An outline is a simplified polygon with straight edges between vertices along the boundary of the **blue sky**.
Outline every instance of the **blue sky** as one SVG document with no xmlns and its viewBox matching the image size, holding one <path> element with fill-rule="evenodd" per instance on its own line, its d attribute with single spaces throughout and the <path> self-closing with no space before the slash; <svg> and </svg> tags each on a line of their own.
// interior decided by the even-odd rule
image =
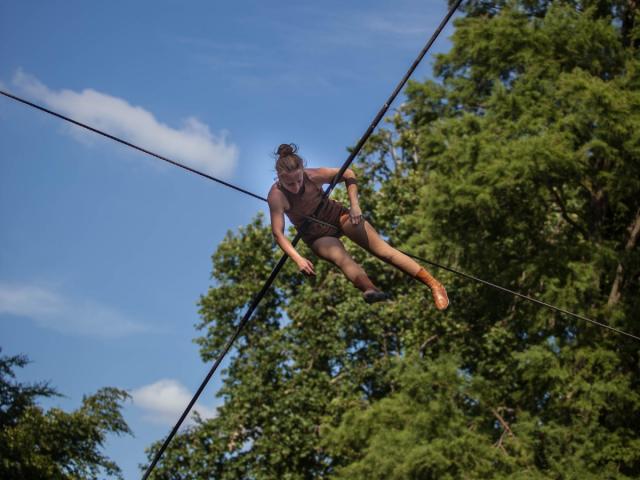
<svg viewBox="0 0 640 480">
<path fill-rule="evenodd" d="M 93 2 L 71 0 L 64 2 L 4 0 L 0 6 L 0 84 L 3 88 L 265 196 L 274 178 L 272 151 L 282 142 L 296 142 L 310 166 L 339 166 L 346 157 L 346 148 L 356 142 L 446 12 L 446 2 L 433 0 L 289 2 L 125 1 Z M 137 465 L 145 460 L 144 447 L 165 435 L 208 370 L 194 344 L 198 297 L 210 287 L 211 255 L 226 232 L 244 224 L 266 207 L 263 203 L 66 124 L 2 97 L 0 101 L 0 340 L 3 354 L 26 353 L 34 362 L 18 373 L 21 381 L 49 380 L 66 397 L 43 402 L 46 407 L 78 408 L 83 396 L 107 385 L 129 390 L 134 397 L 123 412 L 136 437 L 110 438 L 104 452 L 120 465 L 127 479 L 140 477 Z M 201 397 L 199 408 L 204 415 L 215 415 L 218 374 Z M 448 50 L 451 25 L 433 48 L 433 53 Z M 428 57 L 413 77 L 421 80 L 431 73 L 432 57 Z"/>
</svg>

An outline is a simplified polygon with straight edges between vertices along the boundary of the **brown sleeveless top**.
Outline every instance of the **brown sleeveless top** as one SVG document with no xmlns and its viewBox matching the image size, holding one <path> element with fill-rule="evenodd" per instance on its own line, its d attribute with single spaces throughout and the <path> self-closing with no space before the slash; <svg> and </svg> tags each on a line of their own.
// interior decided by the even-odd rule
<svg viewBox="0 0 640 480">
<path fill-rule="evenodd" d="M 289 209 L 284 212 L 299 232 L 306 219 L 305 216 L 313 216 L 318 206 L 323 203 L 315 217 L 336 227 L 336 228 L 309 221 L 301 233 L 302 240 L 309 246 L 317 239 L 324 236 L 340 237 L 342 233 L 340 226 L 340 216 L 348 211 L 342 204 L 329 198 L 322 200 L 323 190 L 310 179 L 303 170 L 303 184 L 299 192 L 295 194 L 288 191 L 277 182 L 278 188 L 288 200 Z"/>
</svg>

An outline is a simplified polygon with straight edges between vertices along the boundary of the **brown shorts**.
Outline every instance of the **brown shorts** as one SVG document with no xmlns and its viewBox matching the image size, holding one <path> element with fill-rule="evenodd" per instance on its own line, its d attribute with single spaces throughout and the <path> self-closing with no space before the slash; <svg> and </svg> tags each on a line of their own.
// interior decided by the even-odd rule
<svg viewBox="0 0 640 480">
<path fill-rule="evenodd" d="M 318 239 L 322 237 L 331 237 L 340 238 L 344 233 L 341 227 L 343 220 L 349 216 L 349 210 L 342 206 L 342 209 L 338 210 L 335 215 L 332 215 L 332 218 L 320 218 L 318 219 L 330 225 L 326 225 L 316 222 L 310 221 L 302 232 L 301 237 L 304 242 L 310 247 Z"/>
</svg>

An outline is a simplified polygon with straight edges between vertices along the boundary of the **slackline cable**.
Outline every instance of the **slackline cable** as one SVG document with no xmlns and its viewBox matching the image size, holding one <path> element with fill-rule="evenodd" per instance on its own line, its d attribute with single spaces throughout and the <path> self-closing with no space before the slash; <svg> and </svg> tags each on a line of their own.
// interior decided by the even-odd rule
<svg viewBox="0 0 640 480">
<path fill-rule="evenodd" d="M 457 0 L 440 23 L 438 27 L 405 74 L 363 135 L 323 194 L 322 199 L 315 211 L 313 216 L 317 215 L 324 201 L 329 195 L 346 170 L 353 161 L 392 103 L 446 25 L 463 0 Z M 289 255 L 285 253 L 280 259 L 260 291 L 254 298 L 231 338 L 227 342 L 222 352 L 219 356 L 178 421 L 161 447 L 157 452 L 142 478 L 146 480 L 152 472 L 160 458 L 198 398 L 215 371 L 250 318 L 253 312 L 269 288 L 284 265 Z M 301 237 L 301 233 L 308 225 L 310 219 L 306 219 L 291 243 L 295 248 Z"/>
<path fill-rule="evenodd" d="M 187 166 L 178 162 L 129 142 L 110 134 L 56 112 L 36 104 L 5 91 L 0 90 L 0 94 L 44 112 L 81 127 L 103 136 L 149 155 L 178 167 L 184 169 L 208 179 L 219 183 L 260 200 L 267 201 L 267 199 L 242 188 L 200 171 Z"/>
<path fill-rule="evenodd" d="M 110 134 L 84 123 L 66 116 L 13 94 L 0 89 L 0 94 L 41 111 L 98 134 L 146 154 L 193 173 L 255 198 L 262 201 L 267 202 L 266 198 L 240 187 L 171 159 Z M 335 228 L 330 224 L 310 216 L 304 216 L 309 220 Z"/>
<path fill-rule="evenodd" d="M 301 232 L 310 221 L 337 228 L 332 225 L 315 218 L 323 201 L 328 198 L 346 170 L 358 154 L 414 71 L 417 67 L 463 0 L 457 0 L 443 19 L 434 33 L 376 116 L 334 178 L 323 194 L 322 200 L 314 215 L 308 216 L 291 243 L 295 248 L 301 237 Z M 246 324 L 287 260 L 288 255 L 284 254 L 273 269 L 269 277 L 261 289 L 253 298 L 250 305 L 235 331 L 227 342 L 208 373 L 154 458 L 142 478 L 146 480 L 150 475 L 168 446 L 213 375 Z M 185 165 L 149 150 L 56 112 L 0 89 L 0 94 L 103 136 L 188 171 L 265 202 L 267 199 L 250 191 Z M 534 303 L 635 339 L 640 341 L 640 337 L 608 325 L 560 308 L 479 278 L 406 252 L 399 250 L 408 256 L 436 267 L 516 296 Z"/>
<path fill-rule="evenodd" d="M 404 76 L 397 85 L 372 122 L 346 160 L 322 196 L 322 200 L 328 198 L 333 189 L 360 151 L 362 147 L 383 117 L 412 74 L 462 2 L 462 0 L 457 0 L 452 6 Z M 143 480 L 147 478 L 154 468 L 164 451 L 184 420 L 208 381 L 219 364 L 228 351 L 247 321 L 283 266 L 289 256 L 285 253 L 281 258 L 258 294 L 245 314 L 237 329 L 225 347 L 223 354 L 219 356 L 211 370 L 180 418 L 156 455 L 144 475 Z M 291 244 L 295 247 L 301 237 L 301 233 L 309 223 L 308 218 L 298 231 Z M 322 205 L 321 200 L 313 216 L 317 215 Z"/>
<path fill-rule="evenodd" d="M 408 256 L 431 265 L 448 271 L 455 274 L 504 292 L 508 293 L 547 308 L 576 318 L 610 330 L 615 332 L 635 339 L 640 341 L 640 337 L 614 327 L 555 306 L 551 304 L 544 302 L 515 291 L 487 281 L 474 276 L 443 265 L 441 265 L 426 259 L 398 249 L 398 250 Z"/>
<path fill-rule="evenodd" d="M 89 130 L 149 155 L 206 178 L 267 203 L 266 198 L 240 187 L 190 167 L 146 149 L 73 119 L 0 89 L 0 94 L 76 125 Z M 398 248 L 394 247 L 408 256 L 436 267 L 507 293 L 517 296 L 531 302 L 558 312 L 601 327 L 640 341 L 640 337 L 627 332 L 589 318 L 541 301 L 513 290 L 501 286 L 452 268 L 409 253 Z M 334 229 L 338 227 L 311 216 L 306 216 L 306 220 L 318 223 Z"/>
</svg>

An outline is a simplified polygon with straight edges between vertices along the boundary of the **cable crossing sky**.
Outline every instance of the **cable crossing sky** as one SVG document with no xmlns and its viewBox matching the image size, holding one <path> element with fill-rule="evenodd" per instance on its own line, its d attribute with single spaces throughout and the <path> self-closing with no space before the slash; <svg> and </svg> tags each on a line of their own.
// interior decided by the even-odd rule
<svg viewBox="0 0 640 480">
<path fill-rule="evenodd" d="M 171 159 L 88 125 L 37 104 L 11 93 L 0 90 L 0 94 L 31 107 L 103 136 L 141 152 L 208 179 L 267 203 L 266 198 L 243 188 L 190 167 Z M 418 256 L 398 248 L 403 253 L 415 259 L 460 276 L 521 298 L 538 305 L 615 332 L 640 341 L 640 337 L 606 324 L 541 301 L 531 297 L 453 268 Z M 308 220 L 333 228 L 337 227 L 309 215 Z"/>
<path fill-rule="evenodd" d="M 288 255 L 284 253 L 260 290 L 254 297 L 232 336 L 228 340 L 225 346 L 175 425 L 158 450 L 143 476 L 143 480 L 149 478 L 166 449 L 193 407 L 211 378 L 239 335 L 286 262 Z M 357 143 L 324 193 L 322 199 L 328 198 L 342 176 L 358 154 L 408 80 L 459 6 L 463 0 L 457 0 L 451 8 L 429 40 L 382 107 L 368 128 Z M 81 127 L 188 171 L 265 202 L 267 199 L 252 192 L 163 156 L 73 119 L 0 89 L 2 95 Z M 402 252 L 415 259 L 521 298 L 552 310 L 598 326 L 640 341 L 640 337 L 592 319 L 571 312 L 451 268 L 408 253 Z M 322 222 L 314 218 L 316 211 L 313 216 L 307 218 L 305 222 L 292 241 L 294 248 L 301 238 L 301 232 L 311 222 Z"/>
</svg>

